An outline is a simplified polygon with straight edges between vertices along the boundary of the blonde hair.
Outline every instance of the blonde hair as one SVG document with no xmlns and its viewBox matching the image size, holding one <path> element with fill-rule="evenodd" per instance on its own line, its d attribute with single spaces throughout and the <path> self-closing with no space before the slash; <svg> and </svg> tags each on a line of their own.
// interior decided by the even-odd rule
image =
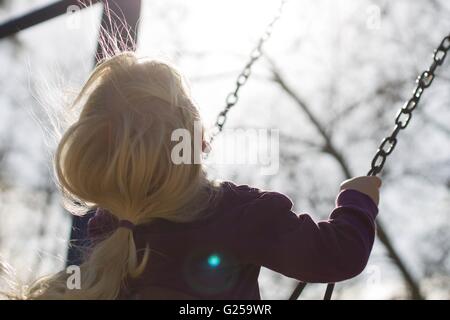
<svg viewBox="0 0 450 320">
<path fill-rule="evenodd" d="M 201 164 L 174 164 L 171 159 L 171 150 L 176 142 L 171 141 L 171 133 L 178 128 L 187 129 L 194 136 L 195 121 L 200 121 L 200 115 L 191 98 L 185 82 L 179 72 L 171 65 L 162 61 L 139 59 L 132 52 L 123 52 L 105 60 L 96 67 L 74 101 L 74 106 L 81 106 L 80 116 L 67 130 L 62 137 L 57 148 L 54 161 L 57 180 L 64 195 L 71 202 L 82 203 L 107 209 L 120 220 L 128 220 L 137 225 L 149 222 L 158 217 L 177 222 L 190 221 L 199 218 L 213 198 L 215 187 L 206 177 Z M 28 299 L 114 299 L 118 297 L 124 281 L 128 277 L 138 277 L 146 266 L 149 255 L 148 247 L 139 262 L 132 231 L 124 228 L 119 228 L 95 246 L 81 266 L 81 289 L 69 290 L 66 283 L 68 276 L 64 270 L 52 276 L 41 278 L 32 284 L 22 297 Z"/>
</svg>

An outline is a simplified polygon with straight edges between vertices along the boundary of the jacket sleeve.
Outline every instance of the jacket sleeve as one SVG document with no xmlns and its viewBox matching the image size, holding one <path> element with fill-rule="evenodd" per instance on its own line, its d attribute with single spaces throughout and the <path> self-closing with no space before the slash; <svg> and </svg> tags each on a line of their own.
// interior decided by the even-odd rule
<svg viewBox="0 0 450 320">
<path fill-rule="evenodd" d="M 263 266 L 290 277 L 307 282 L 337 282 L 351 278 L 361 273 L 367 264 L 374 241 L 375 235 L 375 218 L 379 210 L 374 202 L 366 195 L 354 190 L 342 190 L 336 200 L 336 206 L 327 220 L 316 223 L 308 214 L 295 214 L 292 210 L 292 202 L 282 194 L 272 192 L 264 193 L 248 205 L 241 216 L 238 232 L 238 239 L 242 239 L 239 246 L 241 259 L 249 263 Z"/>
</svg>

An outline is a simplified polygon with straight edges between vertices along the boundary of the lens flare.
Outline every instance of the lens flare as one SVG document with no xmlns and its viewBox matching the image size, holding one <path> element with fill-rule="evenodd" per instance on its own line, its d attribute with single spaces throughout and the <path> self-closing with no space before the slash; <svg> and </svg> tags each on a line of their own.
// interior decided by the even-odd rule
<svg viewBox="0 0 450 320">
<path fill-rule="evenodd" d="M 208 257 L 208 265 L 213 268 L 215 268 L 219 266 L 221 262 L 221 261 L 220 257 L 216 254 L 213 254 Z"/>
</svg>

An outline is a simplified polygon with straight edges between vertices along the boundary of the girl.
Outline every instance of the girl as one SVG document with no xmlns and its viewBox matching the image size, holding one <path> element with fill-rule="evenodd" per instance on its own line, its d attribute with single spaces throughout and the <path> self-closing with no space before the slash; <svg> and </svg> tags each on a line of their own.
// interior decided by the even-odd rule
<svg viewBox="0 0 450 320">
<path fill-rule="evenodd" d="M 175 164 L 170 157 L 176 142 L 170 138 L 175 129 L 187 129 L 194 137 L 194 124 L 201 119 L 179 72 L 165 62 L 137 59 L 133 53 L 125 52 L 105 60 L 92 73 L 74 103 L 82 108 L 79 117 L 67 130 L 59 143 L 55 158 L 56 173 L 62 192 L 69 200 L 99 208 L 89 223 L 89 232 L 93 243 L 81 268 L 81 289 L 70 289 L 67 285 L 68 274 L 64 271 L 35 281 L 21 297 L 28 299 L 189 299 L 259 299 L 258 276 L 261 266 L 305 282 L 336 282 L 351 278 L 362 272 L 368 260 L 374 240 L 380 180 L 374 177 L 360 177 L 343 182 L 333 211 L 327 221 L 315 223 L 309 215 L 292 213 L 292 202 L 280 193 L 263 191 L 243 185 L 238 186 L 230 182 L 214 183 L 208 180 L 201 164 Z M 192 158 L 199 159 L 199 154 L 192 154 Z"/>
</svg>

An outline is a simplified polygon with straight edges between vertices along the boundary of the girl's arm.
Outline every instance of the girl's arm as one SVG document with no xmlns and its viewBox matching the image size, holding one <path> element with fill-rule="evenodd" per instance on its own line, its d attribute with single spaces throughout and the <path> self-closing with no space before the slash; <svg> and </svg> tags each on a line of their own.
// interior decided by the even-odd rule
<svg viewBox="0 0 450 320">
<path fill-rule="evenodd" d="M 316 223 L 309 215 L 305 214 L 298 215 L 291 211 L 292 204 L 290 200 L 283 195 L 271 192 L 263 193 L 249 205 L 242 216 L 238 238 L 242 240 L 238 245 L 241 258 L 249 263 L 263 266 L 290 277 L 307 282 L 336 282 L 351 278 L 362 272 L 366 265 L 374 242 L 375 232 L 375 220 L 378 210 L 376 204 L 367 194 L 354 190 L 346 189 L 341 191 L 336 200 L 336 206 L 328 220 Z"/>
</svg>

